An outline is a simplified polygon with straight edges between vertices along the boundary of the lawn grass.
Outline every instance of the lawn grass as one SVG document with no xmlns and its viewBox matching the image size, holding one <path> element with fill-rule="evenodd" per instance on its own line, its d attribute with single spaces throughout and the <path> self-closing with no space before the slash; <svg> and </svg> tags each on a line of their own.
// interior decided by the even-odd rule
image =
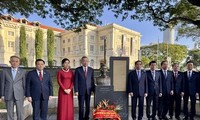
<svg viewBox="0 0 200 120">
<path fill-rule="evenodd" d="M 6 109 L 6 107 L 5 102 L 1 101 L 0 102 L 0 109 Z"/>
</svg>

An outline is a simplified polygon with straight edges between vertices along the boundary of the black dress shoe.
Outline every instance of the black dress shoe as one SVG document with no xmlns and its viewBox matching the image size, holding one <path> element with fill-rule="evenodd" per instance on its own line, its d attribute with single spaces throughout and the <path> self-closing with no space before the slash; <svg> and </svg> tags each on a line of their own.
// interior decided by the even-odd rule
<svg viewBox="0 0 200 120">
<path fill-rule="evenodd" d="M 152 117 L 152 120 L 157 120 L 156 117 Z"/>
<path fill-rule="evenodd" d="M 173 119 L 173 115 L 172 117 L 171 115 L 169 119 Z"/>
<path fill-rule="evenodd" d="M 175 117 L 177 120 L 181 120 L 181 118 L 179 117 Z"/>
<path fill-rule="evenodd" d="M 188 117 L 185 116 L 183 119 L 184 120 L 188 120 Z"/>
<path fill-rule="evenodd" d="M 165 116 L 161 119 L 168 120 L 170 120 Z"/>
</svg>

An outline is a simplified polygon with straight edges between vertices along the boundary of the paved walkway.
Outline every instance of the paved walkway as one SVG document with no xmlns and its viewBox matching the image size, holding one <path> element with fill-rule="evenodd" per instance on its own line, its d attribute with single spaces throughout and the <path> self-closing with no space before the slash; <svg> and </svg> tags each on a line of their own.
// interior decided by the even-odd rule
<svg viewBox="0 0 200 120">
<path fill-rule="evenodd" d="M 56 116 L 55 111 L 51 110 L 49 110 L 48 119 L 49 120 L 56 120 L 57 119 Z M 73 120 L 78 120 L 78 109 L 75 109 L 75 119 Z M 133 120 L 131 118 L 131 112 L 129 109 L 129 120 Z M 147 120 L 146 115 L 144 110 L 144 115 L 143 120 Z M 200 116 L 199 116 L 194 119 L 196 120 L 200 120 Z M 31 115 L 30 117 L 25 120 L 32 120 Z M 177 120 L 175 118 L 172 120 Z M 183 115 L 180 116 L 183 117 Z M 197 107 L 199 107 L 198 105 Z M 90 117 L 92 117 L 91 115 Z M 92 111 L 92 110 L 91 109 L 91 111 Z M 199 113 L 198 112 L 198 114 L 199 114 Z M 92 119 L 91 118 L 91 120 L 92 120 Z"/>
</svg>

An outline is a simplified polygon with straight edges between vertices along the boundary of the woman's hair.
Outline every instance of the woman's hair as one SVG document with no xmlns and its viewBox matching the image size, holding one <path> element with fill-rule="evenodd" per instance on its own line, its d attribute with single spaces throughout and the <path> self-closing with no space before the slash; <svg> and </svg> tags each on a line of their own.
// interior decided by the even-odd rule
<svg viewBox="0 0 200 120">
<path fill-rule="evenodd" d="M 62 61 L 62 65 L 67 61 L 69 61 L 70 64 L 70 60 L 68 58 L 64 58 Z"/>
</svg>

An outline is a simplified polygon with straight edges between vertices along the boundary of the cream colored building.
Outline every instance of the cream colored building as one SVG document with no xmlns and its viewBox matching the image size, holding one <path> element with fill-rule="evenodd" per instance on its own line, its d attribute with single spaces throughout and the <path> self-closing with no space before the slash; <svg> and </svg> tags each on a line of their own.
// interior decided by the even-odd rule
<svg viewBox="0 0 200 120">
<path fill-rule="evenodd" d="M 141 34 L 135 31 L 126 28 L 116 24 L 111 24 L 103 26 L 100 27 L 91 25 L 87 25 L 87 29 L 83 29 L 80 33 L 76 33 L 72 31 L 66 31 L 62 33 L 61 34 L 61 52 L 62 58 L 66 57 L 70 59 L 71 63 L 71 67 L 74 68 L 78 66 L 80 66 L 80 58 L 85 55 L 89 57 L 90 63 L 89 63 L 91 67 L 96 68 L 96 69 L 100 67 L 100 61 L 103 60 L 104 54 L 104 39 L 106 39 L 106 60 L 108 68 L 109 66 L 109 60 L 110 56 L 128 56 L 130 60 L 130 68 L 133 68 L 134 64 L 135 61 L 138 60 L 138 53 L 140 49 Z"/>
<path fill-rule="evenodd" d="M 71 67 L 74 68 L 80 66 L 80 58 L 85 55 L 89 57 L 90 62 L 90 66 L 94 68 L 100 68 L 100 61 L 103 60 L 104 52 L 104 39 L 106 39 L 106 52 L 107 66 L 109 66 L 109 56 L 128 56 L 130 59 L 130 68 L 134 67 L 134 63 L 138 58 L 138 52 L 140 48 L 140 41 L 141 35 L 137 32 L 126 28 L 116 24 L 112 24 L 101 26 L 87 25 L 87 29 L 82 29 L 79 33 L 71 31 L 66 31 L 48 26 L 42 25 L 39 21 L 31 22 L 24 18 L 18 19 L 14 18 L 10 15 L 4 15 L 0 17 L 0 64 L 9 64 L 9 57 L 12 55 L 19 55 L 19 44 L 20 28 L 22 25 L 25 26 L 27 39 L 28 61 L 28 65 L 31 67 L 34 66 L 35 56 L 35 31 L 39 28 L 43 30 L 44 42 L 44 51 L 43 58 L 47 63 L 47 29 L 53 29 L 55 36 L 55 43 L 54 52 L 55 50 L 54 59 L 54 66 L 61 66 L 61 60 L 66 57 L 70 59 L 71 63 Z"/>
<path fill-rule="evenodd" d="M 25 26 L 26 32 L 27 44 L 27 48 L 28 54 L 27 52 L 28 62 L 28 66 L 32 67 L 33 65 L 34 67 L 35 55 L 35 31 L 39 28 L 43 30 L 44 44 L 44 56 L 43 58 L 46 62 L 47 60 L 47 29 L 51 29 L 54 31 L 55 37 L 55 56 L 54 61 L 55 65 L 60 65 L 61 56 L 60 53 L 60 33 L 65 31 L 60 29 L 59 29 L 48 26 L 47 26 L 40 24 L 41 23 L 37 21 L 31 22 L 24 18 L 18 19 L 14 18 L 10 15 L 3 15 L 1 16 L 0 17 L 0 64 L 8 64 L 9 66 L 9 57 L 12 55 L 18 55 L 19 57 L 19 44 L 20 28 L 21 26 Z"/>
</svg>

